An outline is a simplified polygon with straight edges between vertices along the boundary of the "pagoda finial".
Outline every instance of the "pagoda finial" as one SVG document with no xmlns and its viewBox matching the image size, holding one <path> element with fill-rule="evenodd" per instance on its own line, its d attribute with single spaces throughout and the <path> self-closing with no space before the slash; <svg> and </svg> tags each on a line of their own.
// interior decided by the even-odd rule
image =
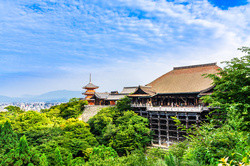
<svg viewBox="0 0 250 166">
<path fill-rule="evenodd" d="M 89 81 L 91 84 L 91 74 L 90 72 L 90 77 Z"/>
</svg>

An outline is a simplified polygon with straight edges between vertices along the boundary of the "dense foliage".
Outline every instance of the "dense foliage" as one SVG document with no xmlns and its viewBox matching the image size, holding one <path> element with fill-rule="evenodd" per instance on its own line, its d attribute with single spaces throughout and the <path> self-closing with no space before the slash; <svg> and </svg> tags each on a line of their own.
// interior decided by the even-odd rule
<svg viewBox="0 0 250 166">
<path fill-rule="evenodd" d="M 85 100 L 82 100 L 78 98 L 71 98 L 69 102 L 60 104 L 60 105 L 53 106 L 49 109 L 40 110 L 42 111 L 40 112 L 47 113 L 48 116 L 52 116 L 61 117 L 65 119 L 73 118 L 77 118 L 80 114 L 81 115 L 84 109 L 84 105 L 86 105 L 89 103 Z"/>
<path fill-rule="evenodd" d="M 91 126 L 91 131 L 95 136 L 99 142 L 99 143 L 113 148 L 121 155 L 136 149 L 141 148 L 145 148 L 150 142 L 152 133 L 148 127 L 148 119 L 139 116 L 132 111 L 125 110 L 130 107 L 129 99 L 126 97 L 117 103 L 117 107 L 111 107 L 102 109 L 99 113 L 89 120 L 90 128 Z"/>
<path fill-rule="evenodd" d="M 66 120 L 59 116 L 52 116 L 50 112 L 41 113 L 34 111 L 29 111 L 25 112 L 21 111 L 12 111 L 10 112 L 4 112 L 0 113 L 1 134 L 0 143 L 1 149 L 0 156 L 9 155 L 9 151 L 16 148 L 18 144 L 18 137 L 25 135 L 29 145 L 30 143 L 31 148 L 39 154 L 39 156 L 45 156 L 47 161 L 48 161 L 49 165 L 55 165 L 57 160 L 55 160 L 56 156 L 55 150 L 58 148 L 63 161 L 66 163 L 67 158 L 69 153 L 72 153 L 73 158 L 89 156 L 89 152 L 86 150 L 94 147 L 98 145 L 95 137 L 91 132 L 88 124 L 75 118 L 71 118 Z M 74 99 L 69 102 L 69 107 L 76 109 L 79 113 L 79 106 L 82 106 L 82 103 L 86 103 L 79 100 Z M 64 109 L 59 112 L 63 112 L 65 107 L 58 107 Z M 0 160 L 1 162 L 2 156 Z M 66 105 L 67 103 L 63 104 Z"/>
<path fill-rule="evenodd" d="M 11 125 L 8 121 L 3 125 L 4 126 L 0 125 L 0 163 L 1 163 L 3 156 L 9 153 L 10 151 L 11 150 L 16 148 L 18 143 L 18 140 L 17 135 L 12 129 Z"/>
<path fill-rule="evenodd" d="M 113 160 L 115 166 L 121 159 L 117 154 L 126 155 L 133 150 L 146 147 L 150 141 L 151 133 L 148 127 L 148 120 L 137 115 L 133 112 L 126 109 L 130 109 L 128 97 L 120 101 L 116 107 L 109 107 L 102 110 L 94 117 L 90 121 L 90 125 L 77 119 L 79 115 L 83 110 L 83 106 L 87 103 L 77 99 L 73 99 L 66 103 L 55 106 L 47 110 L 43 110 L 41 113 L 34 111 L 19 111 L 18 107 L 9 107 L 10 111 L 0 113 L 0 133 L 2 137 L 0 139 L 1 152 L 0 153 L 2 165 L 59 165 L 96 165 L 96 161 L 105 162 L 108 160 Z M 124 157 L 122 162 L 133 162 Z M 19 145 L 18 142 L 19 138 L 21 138 Z M 131 154 L 131 157 L 138 154 Z M 68 111 L 73 109 L 73 112 Z"/>
<path fill-rule="evenodd" d="M 13 149 L 7 154 L 3 157 L 1 164 L 3 166 L 14 166 L 12 165 L 18 166 L 27 165 L 29 166 L 38 165 L 40 160 L 39 159 L 39 154 L 35 151 L 30 149 L 26 140 L 26 138 L 25 136 L 21 137 L 21 138 L 17 147 Z"/>
<path fill-rule="evenodd" d="M 221 69 L 218 74 L 208 74 L 207 77 L 213 78 L 213 83 L 215 87 L 212 95 L 203 97 L 204 102 L 210 103 L 210 107 L 218 107 L 221 109 L 216 109 L 215 111 L 220 113 L 220 119 L 227 119 L 227 124 L 237 130 L 243 130 L 250 131 L 250 114 L 249 110 L 250 106 L 250 55 L 250 48 L 244 47 L 239 49 L 248 54 L 240 58 L 235 58 L 230 61 L 226 61 L 224 62 L 226 65 L 223 70 Z M 223 122 L 225 121 L 220 121 Z"/>
</svg>

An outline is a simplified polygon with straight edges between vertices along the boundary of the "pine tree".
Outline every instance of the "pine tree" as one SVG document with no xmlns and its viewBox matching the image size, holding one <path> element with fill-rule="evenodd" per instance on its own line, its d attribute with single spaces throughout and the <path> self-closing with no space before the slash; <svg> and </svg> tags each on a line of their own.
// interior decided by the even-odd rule
<svg viewBox="0 0 250 166">
<path fill-rule="evenodd" d="M 57 147 L 55 151 L 55 158 L 56 166 L 63 166 L 63 163 L 60 151 L 58 147 Z"/>
<path fill-rule="evenodd" d="M 45 154 L 44 154 L 40 157 L 40 161 L 39 165 L 42 166 L 48 166 L 48 163 L 47 158 Z"/>
<path fill-rule="evenodd" d="M 73 158 L 72 153 L 69 153 L 68 157 L 67 158 L 67 166 L 72 166 L 72 162 Z"/>
<path fill-rule="evenodd" d="M 18 141 L 17 135 L 13 130 L 10 123 L 7 120 L 4 125 L 1 127 L 0 128 L 0 155 L 4 155 L 8 153 L 11 149 L 13 149 L 17 147 Z"/>
<path fill-rule="evenodd" d="M 15 165 L 20 166 L 26 166 L 39 165 L 39 156 L 36 151 L 31 151 L 29 147 L 25 136 L 22 136 L 20 140 L 17 148 L 10 150 L 10 152 L 8 154 L 4 155 L 3 159 L 0 165 L 3 166 L 11 166 Z"/>
</svg>

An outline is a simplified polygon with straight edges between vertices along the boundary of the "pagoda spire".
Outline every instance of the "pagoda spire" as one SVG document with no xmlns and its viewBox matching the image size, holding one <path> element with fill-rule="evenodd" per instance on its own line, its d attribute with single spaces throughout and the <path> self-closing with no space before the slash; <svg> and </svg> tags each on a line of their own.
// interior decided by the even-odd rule
<svg viewBox="0 0 250 166">
<path fill-rule="evenodd" d="M 95 93 L 95 89 L 99 88 L 99 87 L 95 85 L 90 81 L 92 81 L 91 78 L 91 74 L 90 72 L 89 79 L 89 83 L 85 86 L 82 88 L 87 90 L 82 94 L 86 95 L 85 100 L 87 100 L 89 105 L 93 105 L 95 104 L 95 100 L 91 98 L 93 97 Z"/>
</svg>

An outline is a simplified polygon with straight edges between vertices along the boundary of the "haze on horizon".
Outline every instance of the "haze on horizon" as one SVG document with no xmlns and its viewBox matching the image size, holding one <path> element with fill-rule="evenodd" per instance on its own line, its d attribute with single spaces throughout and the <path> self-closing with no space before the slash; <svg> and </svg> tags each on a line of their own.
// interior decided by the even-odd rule
<svg viewBox="0 0 250 166">
<path fill-rule="evenodd" d="M 125 0 L 74 0 L 70 1 L 40 0 L 36 1 L 26 0 L 14 0 L 10 1 L 0 1 L 0 95 L 12 96 L 35 95 L 62 89 L 81 91 L 82 86 L 88 83 L 90 73 L 92 73 L 92 82 L 100 87 L 98 91 L 122 90 L 124 86 L 144 85 L 163 74 L 173 69 L 172 67 L 225 61 L 242 54 L 236 48 L 250 45 L 250 0 L 241 0 L 237 1 L 231 0 Z"/>
</svg>

